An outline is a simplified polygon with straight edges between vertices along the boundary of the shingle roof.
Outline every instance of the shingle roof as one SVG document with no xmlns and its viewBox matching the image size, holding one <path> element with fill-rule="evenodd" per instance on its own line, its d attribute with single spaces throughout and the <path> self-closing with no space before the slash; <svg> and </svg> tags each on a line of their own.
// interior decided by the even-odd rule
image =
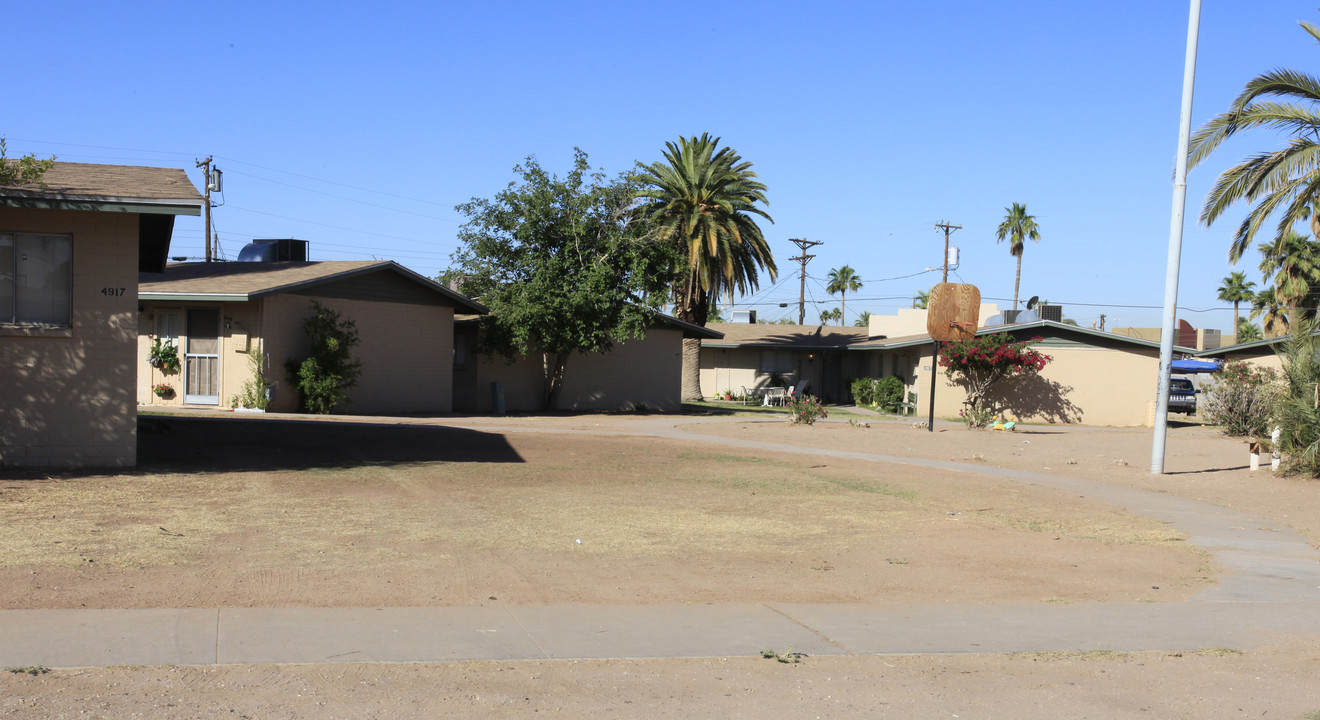
<svg viewBox="0 0 1320 720">
<path fill-rule="evenodd" d="M 1038 320 L 1031 322 L 997 326 L 984 326 L 977 329 L 976 336 L 983 336 L 1006 332 L 1030 330 L 1045 330 L 1058 334 L 1079 336 L 1085 340 L 1112 342 L 1122 345 L 1159 349 L 1160 343 L 1125 335 L 1105 332 L 1047 320 Z M 928 345 L 932 342 L 930 334 L 920 334 L 897 337 L 889 337 L 877 338 L 854 345 L 849 349 L 858 350 L 876 350 Z M 1177 351 L 1183 353 L 1194 353 L 1195 349 L 1178 346 L 1174 346 Z"/>
<path fill-rule="evenodd" d="M 703 347 L 767 347 L 813 349 L 843 348 L 855 343 L 866 341 L 868 337 L 867 328 L 847 328 L 843 327 L 737 323 L 709 323 L 706 328 L 723 334 L 723 339 L 702 341 Z"/>
<path fill-rule="evenodd" d="M 248 300 L 275 294 L 296 291 L 373 272 L 391 272 L 399 274 L 452 300 L 459 310 L 483 314 L 487 311 L 481 304 L 391 261 L 322 261 L 318 262 L 270 262 L 179 263 L 167 265 L 163 273 L 141 273 L 139 277 L 139 296 L 143 299 L 176 299 L 186 296 L 193 299 Z"/>
<path fill-rule="evenodd" d="M 42 201 L 46 204 L 70 204 L 78 202 L 98 204 L 135 204 L 187 210 L 187 214 L 199 214 L 204 199 L 182 169 L 172 168 L 56 162 L 43 176 L 44 188 L 38 184 L 30 183 L 0 186 L 0 204 L 19 205 Z"/>
</svg>

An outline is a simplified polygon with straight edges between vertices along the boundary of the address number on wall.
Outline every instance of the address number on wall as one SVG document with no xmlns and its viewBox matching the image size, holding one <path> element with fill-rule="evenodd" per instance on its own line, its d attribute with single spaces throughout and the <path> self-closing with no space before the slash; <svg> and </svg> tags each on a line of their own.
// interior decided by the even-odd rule
<svg viewBox="0 0 1320 720">
<path fill-rule="evenodd" d="M 126 287 L 102 287 L 99 292 L 104 296 L 111 297 L 118 297 L 126 294 Z"/>
</svg>

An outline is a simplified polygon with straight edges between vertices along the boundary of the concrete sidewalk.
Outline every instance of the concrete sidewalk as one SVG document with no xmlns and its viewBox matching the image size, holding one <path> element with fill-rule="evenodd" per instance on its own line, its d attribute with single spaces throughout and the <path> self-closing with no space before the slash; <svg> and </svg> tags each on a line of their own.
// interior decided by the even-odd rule
<svg viewBox="0 0 1320 720">
<path fill-rule="evenodd" d="M 291 608 L 91 610 L 21 610 L 0 612 L 0 667 L 76 667 L 130 665 L 193 665 L 263 663 L 409 662 L 755 656 L 763 649 L 822 655 L 1114 650 L 1119 651 L 1176 651 L 1215 647 L 1245 648 L 1264 645 L 1296 633 L 1320 633 L 1320 604 L 1303 602 L 1126 603 L 974 605 L 751 605 L 484 607 L 454 608 Z"/>
</svg>

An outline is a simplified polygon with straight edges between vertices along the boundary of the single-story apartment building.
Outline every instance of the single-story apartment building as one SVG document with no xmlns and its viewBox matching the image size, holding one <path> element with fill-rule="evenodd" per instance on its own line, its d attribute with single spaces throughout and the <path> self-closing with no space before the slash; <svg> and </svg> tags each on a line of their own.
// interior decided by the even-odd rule
<svg viewBox="0 0 1320 720">
<path fill-rule="evenodd" d="M 925 329 L 925 310 L 903 310 L 896 316 L 872 316 L 869 330 L 809 326 L 736 324 L 714 325 L 726 338 L 702 343 L 702 393 L 710 397 L 724 390 L 757 389 L 782 380 L 790 387 L 805 379 L 809 383 L 808 392 L 827 402 L 848 402 L 848 387 L 854 378 L 900 377 L 920 416 L 929 413 L 933 374 L 936 417 L 956 417 L 965 404 L 965 391 L 951 383 L 934 361 L 934 342 Z M 1004 384 L 999 401 L 1022 421 L 1117 426 L 1151 425 L 1156 407 L 1160 348 L 1158 341 L 1105 332 L 1047 320 L 977 328 L 977 335 L 1006 333 L 1020 341 L 1041 337 L 1036 347 L 1053 359 L 1036 377 Z M 980 308 L 980 323 L 997 314 L 997 308 L 990 303 Z M 1177 353 L 1190 354 L 1196 350 L 1177 346 Z"/>
<path fill-rule="evenodd" d="M 617 342 L 609 353 L 574 353 L 568 358 L 558 399 L 553 411 L 629 411 L 678 412 L 681 408 L 682 341 L 685 337 L 716 341 L 722 335 L 713 328 L 705 328 L 656 312 L 644 337 Z M 545 393 L 545 376 L 542 356 L 534 351 L 511 362 L 499 356 L 490 356 L 479 352 L 479 324 L 475 318 L 461 318 L 456 328 L 453 370 L 455 391 L 454 408 L 456 412 L 487 414 L 499 411 L 496 403 L 502 400 L 505 413 L 541 412 Z"/>
<path fill-rule="evenodd" d="M 121 467 L 137 463 L 135 357 L 137 343 L 139 271 L 160 271 L 165 265 L 176 215 L 200 216 L 204 200 L 182 169 L 56 162 L 38 183 L 0 186 L 0 408 L 0 467 Z"/>
<path fill-rule="evenodd" d="M 1196 359 L 1247 362 L 1259 367 L 1281 371 L 1283 365 L 1279 353 L 1283 352 L 1283 344 L 1288 339 L 1284 336 L 1269 338 L 1211 349 L 1196 353 Z"/>
<path fill-rule="evenodd" d="M 1005 333 L 1017 340 L 1042 339 L 1032 346 L 1053 358 L 1037 376 L 1005 383 L 997 400 L 1024 422 L 1074 423 L 1104 426 L 1145 426 L 1153 423 L 1158 391 L 1159 343 L 1052 321 L 1040 320 L 1026 323 L 978 328 L 977 336 Z M 918 415 L 928 414 L 932 372 L 936 372 L 934 413 L 938 417 L 956 417 L 966 398 L 964 390 L 948 381 L 943 369 L 934 366 L 934 344 L 928 334 L 876 339 L 850 346 L 848 352 L 892 356 L 893 360 L 881 360 L 881 364 L 913 368 L 908 375 L 898 374 L 917 397 Z M 1193 353 L 1192 348 L 1176 347 L 1175 353 Z"/>
<path fill-rule="evenodd" d="M 722 337 L 702 339 L 700 376 L 702 396 L 711 397 L 725 392 L 759 391 L 769 386 L 795 387 L 805 380 L 811 393 L 826 402 L 845 402 L 849 396 L 848 384 L 853 378 L 866 376 L 865 357 L 846 351 L 852 345 L 866 340 L 869 334 L 865 328 L 742 323 L 710 323 L 706 327 Z"/>
<path fill-rule="evenodd" d="M 142 405 L 231 408 L 246 381 L 253 377 L 252 353 L 264 355 L 264 374 L 273 387 L 270 411 L 292 412 L 298 409 L 298 395 L 285 370 L 285 362 L 305 358 L 308 344 L 303 325 L 315 302 L 354 322 L 360 339 L 353 356 L 361 362 L 361 373 L 348 398 L 336 411 L 349 414 L 426 414 L 451 412 L 453 403 L 454 313 L 486 313 L 485 306 L 391 261 L 274 261 L 169 264 L 162 272 L 143 273 L 136 323 L 136 401 Z M 181 367 L 174 373 L 148 363 L 156 339 L 176 347 Z M 163 397 L 152 391 L 163 384 L 172 390 Z"/>
</svg>

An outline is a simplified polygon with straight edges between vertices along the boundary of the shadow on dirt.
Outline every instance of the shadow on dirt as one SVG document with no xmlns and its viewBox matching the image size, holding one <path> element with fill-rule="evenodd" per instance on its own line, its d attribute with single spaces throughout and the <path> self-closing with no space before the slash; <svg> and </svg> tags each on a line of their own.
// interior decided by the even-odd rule
<svg viewBox="0 0 1320 720">
<path fill-rule="evenodd" d="M 169 416 L 140 416 L 138 420 L 138 471 L 155 472 L 259 471 L 423 462 L 463 462 L 520 463 L 524 461 L 501 434 L 452 427 L 354 422 L 350 420 L 296 420 L 240 417 L 212 418 Z"/>
</svg>

